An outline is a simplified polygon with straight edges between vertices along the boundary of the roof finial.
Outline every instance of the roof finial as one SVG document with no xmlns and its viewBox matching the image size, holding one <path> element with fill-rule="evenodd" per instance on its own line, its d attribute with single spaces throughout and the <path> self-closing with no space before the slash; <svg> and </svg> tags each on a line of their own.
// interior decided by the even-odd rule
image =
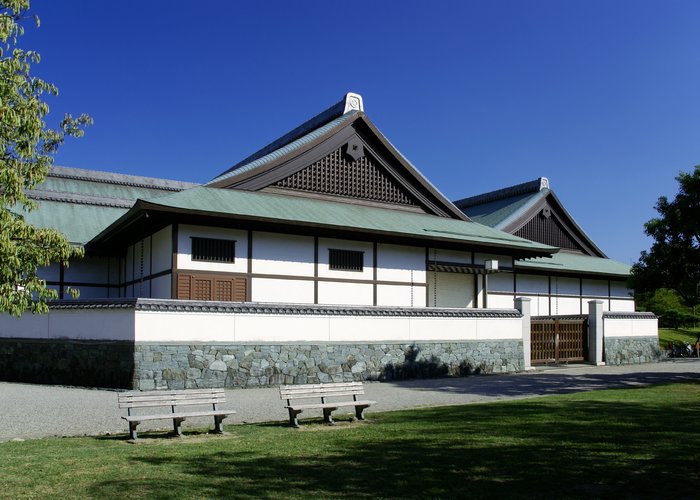
<svg viewBox="0 0 700 500">
<path fill-rule="evenodd" d="M 540 190 L 549 189 L 550 187 L 549 181 L 547 177 L 541 177 L 540 180 Z"/>
<path fill-rule="evenodd" d="M 348 92 L 345 97 L 345 106 L 343 114 L 347 113 L 351 111 L 364 111 L 363 106 L 363 99 L 361 95 L 352 92 Z"/>
</svg>

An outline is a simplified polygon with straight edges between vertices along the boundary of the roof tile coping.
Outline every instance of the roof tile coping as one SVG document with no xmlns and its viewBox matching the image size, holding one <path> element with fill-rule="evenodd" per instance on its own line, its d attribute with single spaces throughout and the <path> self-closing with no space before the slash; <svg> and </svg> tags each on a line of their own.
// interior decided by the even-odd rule
<svg viewBox="0 0 700 500">
<path fill-rule="evenodd" d="M 167 299 L 129 298 L 120 299 L 82 299 L 49 301 L 49 309 L 134 309 L 140 311 L 239 314 L 297 315 L 312 316 L 325 315 L 336 316 L 430 317 L 493 318 L 522 318 L 521 313 L 514 309 L 488 309 L 384 307 L 348 306 L 274 303 L 195 301 Z"/>
<path fill-rule="evenodd" d="M 218 175 L 208 183 L 210 183 L 230 177 L 234 172 L 239 170 L 279 149 L 280 149 L 302 138 L 311 132 L 346 114 L 357 111 L 362 112 L 364 110 L 362 97 L 358 94 L 349 92 L 338 102 L 295 128 L 281 137 L 270 143 Z"/>
<path fill-rule="evenodd" d="M 52 166 L 47 176 L 51 177 L 80 180 L 144 188 L 159 189 L 169 191 L 179 191 L 197 186 L 200 184 L 189 182 L 125 174 L 84 169 L 71 167 Z"/>
<path fill-rule="evenodd" d="M 549 180 L 545 177 L 540 178 L 513 186 L 469 197 L 454 201 L 453 203 L 460 208 L 465 208 L 501 200 L 524 194 L 533 193 L 550 188 Z"/>
<path fill-rule="evenodd" d="M 614 312 L 608 311 L 603 313 L 603 317 L 606 319 L 658 319 L 658 316 L 651 312 Z"/>
</svg>

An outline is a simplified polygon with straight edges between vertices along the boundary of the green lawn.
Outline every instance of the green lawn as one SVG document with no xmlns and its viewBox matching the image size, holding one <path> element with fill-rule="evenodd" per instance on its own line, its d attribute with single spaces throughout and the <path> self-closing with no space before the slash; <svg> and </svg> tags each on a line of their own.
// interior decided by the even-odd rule
<svg viewBox="0 0 700 500">
<path fill-rule="evenodd" d="M 677 329 L 659 328 L 659 341 L 661 349 L 665 350 L 669 341 L 678 341 L 694 345 L 700 335 L 700 328 L 681 328 Z"/>
<path fill-rule="evenodd" d="M 700 384 L 676 384 L 649 388 L 600 391 L 509 402 L 383 413 L 367 410 L 368 421 L 351 423 L 340 419 L 336 427 L 305 423 L 299 431 L 277 424 L 228 426 L 223 436 L 194 433 L 180 439 L 146 434 L 139 444 L 129 444 L 124 437 L 44 439 L 32 441 L 0 443 L 0 497 L 42 497 L 198 498 L 203 497 L 273 498 L 518 497 L 696 497 L 700 483 L 700 431 Z"/>
</svg>

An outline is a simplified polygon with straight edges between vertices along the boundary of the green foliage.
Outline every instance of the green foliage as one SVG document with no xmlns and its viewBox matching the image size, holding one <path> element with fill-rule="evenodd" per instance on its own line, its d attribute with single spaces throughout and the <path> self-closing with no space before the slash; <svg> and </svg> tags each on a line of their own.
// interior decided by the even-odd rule
<svg viewBox="0 0 700 500">
<path fill-rule="evenodd" d="M 652 293 L 640 294 L 636 295 L 638 310 L 650 311 L 660 317 L 659 322 L 662 327 L 678 328 L 682 326 L 691 325 L 699 320 L 694 314 L 694 309 L 683 304 L 681 297 L 675 290 L 664 288 L 659 288 Z M 700 311 L 700 307 L 696 309 Z"/>
<path fill-rule="evenodd" d="M 405 498 L 696 498 L 700 476 L 697 460 L 700 441 L 696 418 L 700 409 L 700 384 L 687 383 L 643 388 L 595 391 L 506 402 L 443 407 L 381 413 L 368 410 L 366 423 L 341 421 L 334 428 L 305 422 L 299 431 L 277 424 L 227 426 L 223 437 L 190 432 L 183 438 L 168 439 L 164 433 L 142 435 L 141 444 L 127 444 L 126 435 L 0 443 L 0 483 L 6 498 L 342 498 L 360 499 Z"/>
<path fill-rule="evenodd" d="M 676 179 L 679 184 L 679 192 L 671 202 L 664 196 L 660 197 L 655 207 L 660 216 L 645 223 L 645 233 L 653 238 L 654 242 L 649 252 L 642 252 L 639 261 L 633 265 L 630 281 L 631 287 L 642 293 L 650 293 L 659 288 L 668 288 L 676 291 L 686 306 L 700 303 L 700 166 L 696 166 L 692 173 L 681 173 Z"/>
<path fill-rule="evenodd" d="M 37 276 L 37 269 L 55 262 L 67 261 L 82 254 L 82 249 L 71 246 L 62 234 L 52 229 L 38 228 L 27 224 L 18 212 L 32 210 L 37 206 L 26 193 L 43 180 L 53 162 L 53 155 L 63 143 L 66 136 L 81 137 L 84 126 L 91 124 L 91 118 L 85 114 L 75 118 L 66 113 L 57 130 L 48 128 L 44 120 L 49 111 L 49 105 L 43 100 L 45 96 L 58 95 L 58 90 L 54 85 L 31 75 L 31 66 L 41 60 L 38 53 L 21 49 L 16 44 L 24 32 L 23 22 L 29 19 L 39 25 L 38 16 L 29 17 L 30 0 L 0 0 L 0 310 L 18 316 L 24 311 L 47 312 L 46 300 L 56 298 L 56 292 L 47 288 L 46 283 Z"/>
</svg>

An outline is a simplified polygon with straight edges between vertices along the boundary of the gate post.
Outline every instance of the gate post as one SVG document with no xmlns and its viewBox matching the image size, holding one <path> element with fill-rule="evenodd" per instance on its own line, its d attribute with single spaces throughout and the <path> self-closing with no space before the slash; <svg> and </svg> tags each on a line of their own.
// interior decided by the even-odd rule
<svg viewBox="0 0 700 500">
<path fill-rule="evenodd" d="M 527 297 L 518 297 L 514 299 L 515 308 L 522 314 L 522 328 L 523 350 L 523 370 L 532 370 L 531 363 L 531 299 Z"/>
<path fill-rule="evenodd" d="M 589 306 L 588 331 L 589 349 L 589 361 L 597 365 L 604 365 L 603 356 L 603 344 L 604 340 L 603 323 L 603 306 L 604 302 L 601 300 L 592 300 L 588 302 Z"/>
</svg>

